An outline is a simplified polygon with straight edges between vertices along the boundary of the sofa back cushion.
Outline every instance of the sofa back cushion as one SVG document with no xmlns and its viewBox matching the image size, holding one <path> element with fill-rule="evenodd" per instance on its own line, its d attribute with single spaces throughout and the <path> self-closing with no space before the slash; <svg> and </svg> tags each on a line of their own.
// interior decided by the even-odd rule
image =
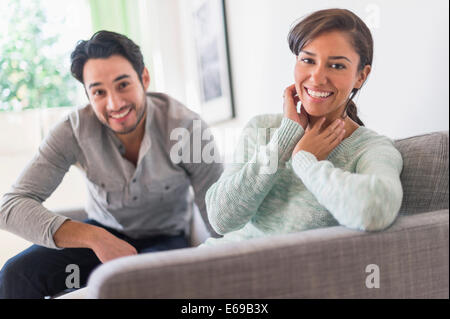
<svg viewBox="0 0 450 319">
<path fill-rule="evenodd" d="M 432 211 L 449 208 L 449 135 L 448 131 L 442 131 L 396 140 L 395 145 L 402 155 L 403 159 L 403 169 L 401 174 L 401 178 L 403 189 L 403 201 L 399 214 L 413 214 Z"/>
</svg>

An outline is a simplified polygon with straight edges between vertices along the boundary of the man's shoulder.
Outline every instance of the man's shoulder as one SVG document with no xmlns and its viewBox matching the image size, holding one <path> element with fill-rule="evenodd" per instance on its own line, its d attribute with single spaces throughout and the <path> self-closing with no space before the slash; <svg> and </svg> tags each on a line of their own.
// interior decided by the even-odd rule
<svg viewBox="0 0 450 319">
<path fill-rule="evenodd" d="M 197 113 L 190 109 L 181 102 L 167 94 L 158 92 L 147 93 L 147 96 L 151 101 L 152 106 L 154 109 L 152 114 L 153 118 L 152 120 L 158 122 L 159 125 L 165 126 L 169 128 L 178 127 L 185 127 L 187 128 L 192 126 L 192 120 L 201 120 L 201 116 Z"/>
<path fill-rule="evenodd" d="M 72 131 L 73 135 L 78 139 L 89 138 L 94 136 L 98 136 L 98 132 L 102 129 L 102 125 L 97 118 L 90 104 L 85 105 L 76 107 L 64 117 L 61 124 Z"/>
</svg>

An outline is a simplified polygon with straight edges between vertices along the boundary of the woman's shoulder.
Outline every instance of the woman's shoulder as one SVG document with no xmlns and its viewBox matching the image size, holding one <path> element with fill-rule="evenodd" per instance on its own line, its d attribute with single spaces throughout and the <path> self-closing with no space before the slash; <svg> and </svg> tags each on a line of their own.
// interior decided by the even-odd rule
<svg viewBox="0 0 450 319">
<path fill-rule="evenodd" d="M 372 152 L 393 152 L 397 153 L 394 142 L 394 140 L 371 129 L 364 126 L 360 126 L 352 135 L 350 138 L 343 141 L 348 151 L 353 154 L 363 154 L 369 151 Z"/>
<path fill-rule="evenodd" d="M 249 120 L 245 126 L 247 128 L 276 128 L 280 127 L 282 119 L 283 119 L 283 113 L 272 113 L 268 114 L 263 114 L 257 115 L 253 117 Z"/>
<path fill-rule="evenodd" d="M 383 143 L 393 144 L 393 140 L 387 136 L 381 134 L 371 129 L 364 126 L 360 126 L 357 130 L 357 139 L 361 142 L 368 142 L 372 143 L 376 142 Z"/>
</svg>

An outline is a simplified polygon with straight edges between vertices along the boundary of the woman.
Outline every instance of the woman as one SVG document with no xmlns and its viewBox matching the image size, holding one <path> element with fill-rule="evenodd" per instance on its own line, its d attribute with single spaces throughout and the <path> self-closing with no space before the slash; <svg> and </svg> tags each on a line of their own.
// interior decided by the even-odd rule
<svg viewBox="0 0 450 319">
<path fill-rule="evenodd" d="M 217 232 L 226 236 L 219 239 L 208 239 L 205 244 L 210 245 L 220 242 L 235 241 L 275 234 L 295 232 L 307 229 L 340 225 L 355 229 L 373 231 L 385 229 L 394 221 L 400 208 L 403 194 L 399 176 L 403 165 L 402 158 L 390 139 L 380 135 L 365 127 L 357 115 L 357 109 L 352 99 L 365 82 L 371 70 L 373 51 L 373 41 L 369 30 L 362 20 L 350 11 L 341 9 L 330 9 L 316 12 L 308 16 L 291 29 L 288 38 L 290 48 L 297 58 L 294 73 L 295 82 L 284 91 L 284 114 L 257 116 L 250 121 L 243 133 L 235 155 L 244 159 L 243 163 L 232 163 L 206 194 L 206 203 L 210 222 Z M 263 170 L 275 155 L 278 165 L 272 174 Z M 265 139 L 261 137 L 261 129 L 277 128 L 273 135 Z M 301 102 L 300 114 L 296 108 L 297 102 Z"/>
</svg>

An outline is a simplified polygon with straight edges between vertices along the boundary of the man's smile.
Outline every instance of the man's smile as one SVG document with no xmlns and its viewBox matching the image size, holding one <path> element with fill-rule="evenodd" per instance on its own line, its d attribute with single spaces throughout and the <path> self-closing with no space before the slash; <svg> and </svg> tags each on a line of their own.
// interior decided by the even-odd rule
<svg viewBox="0 0 450 319">
<path fill-rule="evenodd" d="M 129 106 L 124 109 L 123 109 L 118 112 L 111 112 L 109 113 L 109 117 L 116 121 L 122 122 L 123 121 L 126 119 L 133 109 L 133 107 L 131 106 Z"/>
</svg>

